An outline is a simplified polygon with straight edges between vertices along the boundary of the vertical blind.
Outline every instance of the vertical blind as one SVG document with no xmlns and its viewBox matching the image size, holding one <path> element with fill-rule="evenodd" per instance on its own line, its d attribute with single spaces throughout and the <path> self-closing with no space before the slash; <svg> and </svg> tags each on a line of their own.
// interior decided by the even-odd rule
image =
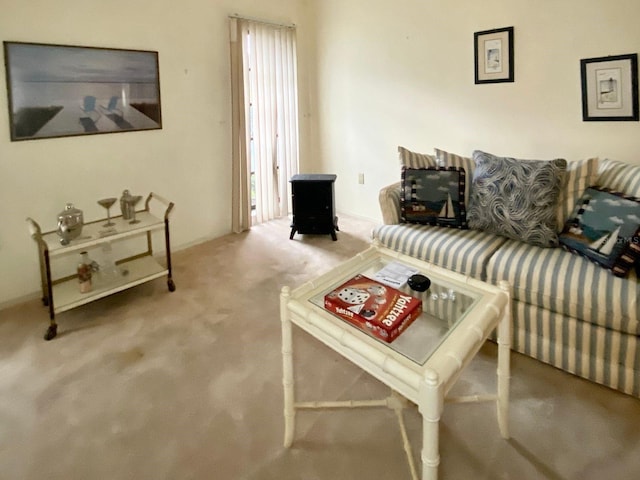
<svg viewBox="0 0 640 480">
<path fill-rule="evenodd" d="M 238 18 L 231 18 L 231 64 L 233 111 L 232 127 L 233 143 L 233 230 L 237 232 L 245 230 L 253 223 L 260 223 L 289 214 L 289 180 L 298 170 L 298 120 L 296 42 L 294 28 L 274 25 Z M 255 205 L 253 217 L 251 213 L 251 177 L 253 171 Z"/>
</svg>

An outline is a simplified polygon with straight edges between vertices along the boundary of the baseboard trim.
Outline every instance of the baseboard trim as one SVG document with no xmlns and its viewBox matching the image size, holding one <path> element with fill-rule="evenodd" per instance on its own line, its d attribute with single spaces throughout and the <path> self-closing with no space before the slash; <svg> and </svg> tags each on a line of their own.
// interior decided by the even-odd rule
<svg viewBox="0 0 640 480">
<path fill-rule="evenodd" d="M 0 311 L 28 302 L 41 298 L 42 294 L 40 290 L 36 290 L 29 293 L 0 302 Z M 209 241 L 228 235 L 229 233 L 217 236 L 210 235 L 212 236 L 203 237 L 187 243 L 178 245 L 177 247 L 172 248 L 172 255 L 178 252 Z M 164 258 L 164 245 L 162 245 L 163 248 L 153 252 L 156 255 L 160 258 Z"/>
<path fill-rule="evenodd" d="M 18 297 L 16 297 L 0 303 L 0 311 L 13 307 L 17 305 L 32 301 L 41 298 L 41 291 L 35 291 Z"/>
</svg>

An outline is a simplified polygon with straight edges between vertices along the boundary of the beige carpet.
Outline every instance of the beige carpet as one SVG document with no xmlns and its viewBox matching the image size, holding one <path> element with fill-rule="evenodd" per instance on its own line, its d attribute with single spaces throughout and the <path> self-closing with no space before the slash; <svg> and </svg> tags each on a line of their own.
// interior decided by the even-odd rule
<svg viewBox="0 0 640 480">
<path fill-rule="evenodd" d="M 37 299 L 0 312 L 0 480 L 174 479 L 258 480 L 410 479 L 394 414 L 388 410 L 300 412 L 294 445 L 288 450 L 283 449 L 282 393 L 278 294 L 283 285 L 295 286 L 366 248 L 372 224 L 343 216 L 337 243 L 328 236 L 297 236 L 290 242 L 287 219 L 256 227 L 249 233 L 224 237 L 174 254 L 176 292 L 168 293 L 165 280 L 157 280 L 58 316 L 59 336 L 49 343 L 42 339 L 47 323 L 47 311 Z M 517 354 L 512 355 L 511 441 L 499 437 L 493 405 L 447 405 L 441 426 L 441 479 L 544 479 L 611 480 L 640 478 L 640 401 L 588 382 Z M 387 388 L 296 328 L 294 335 L 299 400 L 385 397 Z M 487 344 L 456 386 L 457 393 L 480 393 L 494 387 L 496 345 Z M 421 446 L 421 420 L 415 409 L 408 412 L 409 435 L 416 446 Z"/>
</svg>

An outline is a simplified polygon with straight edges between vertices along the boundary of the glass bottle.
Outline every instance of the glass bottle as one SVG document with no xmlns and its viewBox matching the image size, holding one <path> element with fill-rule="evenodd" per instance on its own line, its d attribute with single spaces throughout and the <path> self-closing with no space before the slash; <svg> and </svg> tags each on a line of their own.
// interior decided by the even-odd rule
<svg viewBox="0 0 640 480">
<path fill-rule="evenodd" d="M 88 252 L 84 251 L 81 254 L 81 259 L 77 269 L 78 278 L 79 282 L 79 289 L 81 293 L 86 293 L 91 291 L 92 287 L 92 273 L 91 260 L 89 259 Z"/>
<path fill-rule="evenodd" d="M 115 280 L 119 277 L 119 270 L 114 260 L 112 247 L 110 242 L 105 242 L 102 247 L 103 260 L 103 264 L 100 269 L 101 274 L 106 282 L 111 282 Z"/>
</svg>

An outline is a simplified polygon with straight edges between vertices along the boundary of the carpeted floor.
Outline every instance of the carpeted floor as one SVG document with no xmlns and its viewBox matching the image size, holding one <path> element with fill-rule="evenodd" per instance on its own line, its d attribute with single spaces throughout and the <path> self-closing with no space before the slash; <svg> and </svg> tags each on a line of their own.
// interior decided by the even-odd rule
<svg viewBox="0 0 640 480">
<path fill-rule="evenodd" d="M 279 306 L 279 290 L 284 285 L 295 286 L 366 248 L 372 223 L 341 216 L 337 243 L 328 236 L 289 236 L 289 222 L 285 219 L 256 227 L 248 233 L 224 237 L 173 254 L 176 292 L 168 293 L 165 280 L 158 280 L 59 315 L 59 337 L 47 343 L 42 338 L 47 325 L 47 313 L 38 299 L 0 311 L 0 479 L 56 480 L 121 479 L 307 480 L 410 479 L 394 412 L 387 410 L 300 412 L 293 448 L 287 450 L 282 447 L 283 428 Z M 441 425 L 441 479 L 465 480 L 528 479 L 623 480 L 640 479 L 640 401 L 565 373 L 514 352 L 512 359 L 511 441 L 499 436 L 493 404 L 447 405 Z M 388 393 L 384 386 L 301 331 L 293 329 L 299 400 L 380 398 Z M 488 342 L 459 381 L 455 393 L 481 393 L 494 387 L 496 346 Z M 421 420 L 415 409 L 407 412 L 409 435 L 416 447 L 421 445 Z"/>
</svg>

